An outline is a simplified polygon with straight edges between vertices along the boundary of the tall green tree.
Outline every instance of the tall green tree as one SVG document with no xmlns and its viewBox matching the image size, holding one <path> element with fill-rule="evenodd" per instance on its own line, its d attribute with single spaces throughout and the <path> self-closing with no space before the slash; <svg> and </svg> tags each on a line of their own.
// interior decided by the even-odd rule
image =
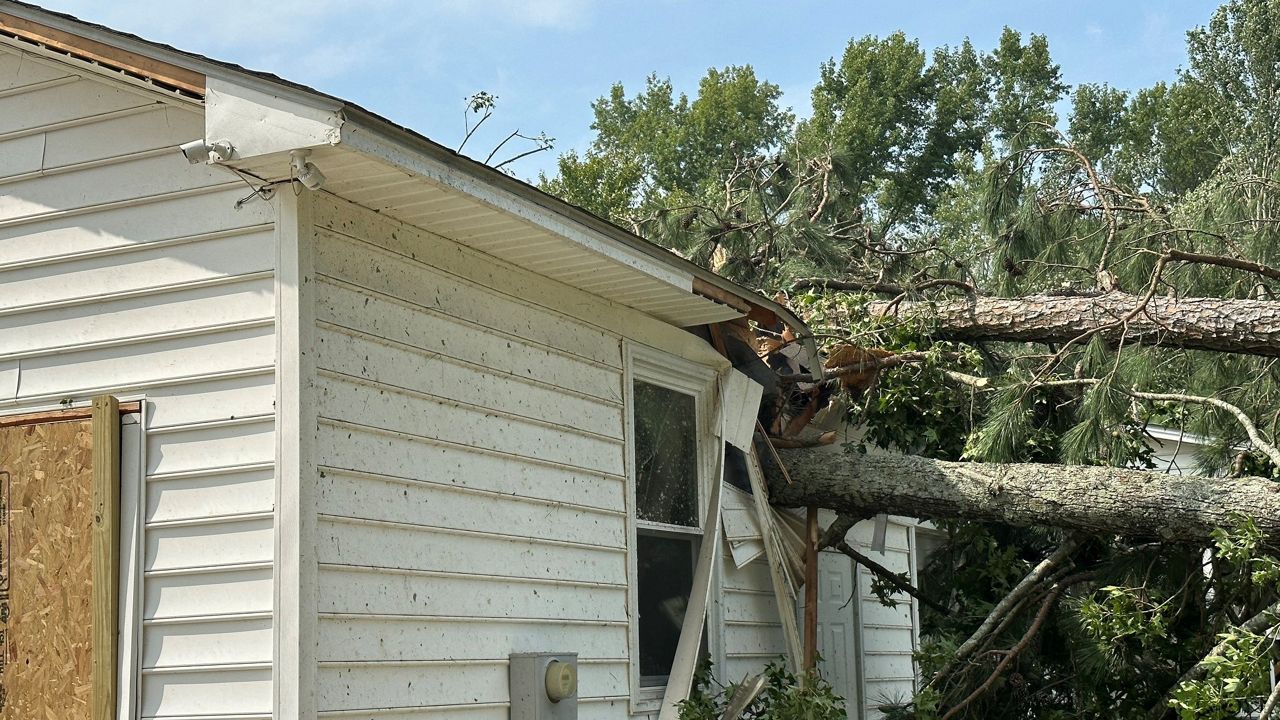
<svg viewBox="0 0 1280 720">
<path fill-rule="evenodd" d="M 819 82 L 812 91 L 813 115 L 798 127 L 798 143 L 805 155 L 830 155 L 848 200 L 831 208 L 833 212 L 857 211 L 875 223 L 874 235 L 885 236 L 901 225 L 919 224 L 934 207 L 946 183 L 956 175 L 957 163 L 980 150 L 985 134 L 985 112 L 988 101 L 988 83 L 981 59 L 968 40 L 956 48 L 938 48 L 930 59 L 917 43 L 898 32 L 886 38 L 865 37 L 851 41 L 838 62 L 833 59 L 821 65 Z"/>
<path fill-rule="evenodd" d="M 603 216 L 626 224 L 655 209 L 705 197 L 740 158 L 753 156 L 779 146 L 789 135 L 794 119 L 789 111 L 779 106 L 781 91 L 776 85 L 758 80 L 751 66 L 731 66 L 721 69 L 711 68 L 701 80 L 695 98 L 675 93 L 671 81 L 650 75 L 643 90 L 631 98 L 621 83 L 615 84 L 608 95 L 593 102 L 595 139 L 582 154 L 570 151 L 559 158 L 556 177 L 540 176 L 541 188 Z"/>
<path fill-rule="evenodd" d="M 1052 61 L 1046 36 L 1033 34 L 1025 42 L 1018 31 L 1005 27 L 996 48 L 986 59 L 986 68 L 994 87 L 989 119 L 995 140 L 1006 149 L 1016 150 L 1024 147 L 1047 144 L 1052 138 L 1052 128 L 1058 122 L 1054 106 L 1069 88 L 1062 82 L 1060 67 Z"/>
</svg>

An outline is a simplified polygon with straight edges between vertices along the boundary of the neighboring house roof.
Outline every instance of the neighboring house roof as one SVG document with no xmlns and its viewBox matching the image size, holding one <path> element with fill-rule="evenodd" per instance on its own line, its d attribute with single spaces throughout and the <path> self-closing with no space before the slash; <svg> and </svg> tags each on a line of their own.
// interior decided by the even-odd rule
<svg viewBox="0 0 1280 720">
<path fill-rule="evenodd" d="M 156 89 L 205 103 L 210 109 L 233 89 L 228 105 L 248 99 L 272 113 L 277 102 L 292 103 L 322 134 L 294 138 L 296 146 L 339 146 L 379 158 L 384 163 L 376 168 L 358 168 L 340 158 L 322 166 L 332 185 L 358 188 L 377 177 L 384 184 L 397 181 L 393 171 L 428 181 L 412 201 L 441 209 L 443 200 L 426 197 L 428 189 L 445 187 L 514 216 L 507 229 L 488 218 L 486 242 L 460 242 L 683 326 L 746 316 L 767 324 L 779 319 L 805 340 L 810 336 L 802 321 L 783 306 L 525 182 L 466 157 L 418 133 L 345 100 L 270 74 L 223 62 L 14 0 L 0 0 L 0 34 L 84 61 Z M 265 180 L 288 179 L 288 158 L 283 139 L 274 139 L 227 164 Z M 410 222 L 414 216 L 403 207 L 389 205 L 375 209 Z M 584 248 L 609 257 L 611 264 L 583 262 Z M 492 239 L 512 237 L 518 227 L 524 234 L 519 248 Z M 409 194 L 411 182 L 404 178 L 400 194 Z M 465 215 L 465 208 L 457 203 L 448 210 Z M 573 248 L 553 240 L 573 239 Z M 455 224 L 462 236 L 471 230 Z M 655 282 L 638 276 L 646 272 Z"/>
<path fill-rule="evenodd" d="M 1197 447 L 1203 447 L 1211 444 L 1211 439 L 1175 428 L 1171 428 L 1162 426 L 1148 425 L 1145 430 L 1147 434 L 1159 441 L 1184 444 Z"/>
</svg>

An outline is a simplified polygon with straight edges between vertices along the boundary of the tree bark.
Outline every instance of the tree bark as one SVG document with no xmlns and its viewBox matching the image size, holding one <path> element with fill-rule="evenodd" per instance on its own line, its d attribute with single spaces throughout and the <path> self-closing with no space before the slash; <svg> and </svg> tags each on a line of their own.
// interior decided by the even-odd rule
<svg viewBox="0 0 1280 720">
<path fill-rule="evenodd" d="M 982 464 L 940 461 L 909 455 L 856 455 L 821 449 L 781 450 L 781 459 L 793 480 L 789 485 L 768 453 L 761 453 L 773 503 L 791 506 L 817 505 L 841 513 L 889 513 L 929 519 L 966 519 L 1026 526 L 1040 525 L 1099 534 L 1189 542 L 1206 540 L 1215 528 L 1233 526 L 1236 514 L 1251 516 L 1266 535 L 1280 541 L 1280 483 L 1257 477 L 1215 478 L 1176 475 L 1119 468 L 1036 464 Z"/>
<path fill-rule="evenodd" d="M 872 303 L 869 310 L 878 314 L 923 315 L 936 320 L 933 337 L 962 341 L 996 340 L 1064 343 L 1086 333 L 1100 331 L 1104 339 L 1116 344 L 1123 335 L 1125 342 L 1191 349 L 1280 357 L 1280 302 L 1261 300 L 1220 298 L 1151 298 L 1145 307 L 1122 328 L 1119 323 L 1143 303 L 1140 296 L 1114 291 L 1091 296 L 1034 295 L 1017 298 L 974 297 L 939 302 L 913 301 Z"/>
</svg>

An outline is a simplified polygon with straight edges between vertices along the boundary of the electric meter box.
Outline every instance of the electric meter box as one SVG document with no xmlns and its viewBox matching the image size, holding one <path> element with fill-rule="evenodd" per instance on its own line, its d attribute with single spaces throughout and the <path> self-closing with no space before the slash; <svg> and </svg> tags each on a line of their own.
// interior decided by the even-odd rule
<svg viewBox="0 0 1280 720">
<path fill-rule="evenodd" d="M 578 681 L 577 653 L 512 653 L 509 659 L 510 720 L 577 720 Z"/>
</svg>

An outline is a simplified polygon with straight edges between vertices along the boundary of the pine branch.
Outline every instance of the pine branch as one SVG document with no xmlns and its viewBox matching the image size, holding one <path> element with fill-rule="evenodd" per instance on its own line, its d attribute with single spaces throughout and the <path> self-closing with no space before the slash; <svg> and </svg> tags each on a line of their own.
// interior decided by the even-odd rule
<svg viewBox="0 0 1280 720">
<path fill-rule="evenodd" d="M 839 280 L 816 278 L 808 278 L 796 281 L 791 287 L 791 292 L 805 292 L 811 290 L 826 290 L 844 292 L 866 292 L 885 295 L 904 295 L 921 292 L 937 287 L 956 287 L 972 295 L 977 294 L 977 290 L 972 284 L 959 280 L 947 278 L 936 278 L 908 286 L 904 286 L 876 281 Z"/>
<path fill-rule="evenodd" d="M 1280 280 L 1280 270 L 1257 262 L 1222 256 L 1190 252 L 1169 248 L 1164 253 L 1169 259 L 1181 262 L 1212 265 L 1241 270 L 1276 280 Z"/>
<path fill-rule="evenodd" d="M 1015 645 L 1004 652 L 1004 656 L 993 671 L 982 684 L 944 714 L 941 720 L 949 720 L 988 691 L 1003 674 L 1008 667 L 1029 645 L 1042 628 L 1050 611 L 1063 591 L 1072 584 L 1091 578 L 1093 573 L 1081 573 L 1056 583 L 1045 599 L 1028 629 Z"/>
<path fill-rule="evenodd" d="M 1227 412 L 1235 417 L 1245 431 L 1253 445 L 1267 456 L 1276 467 L 1280 469 L 1280 450 L 1263 438 L 1256 426 L 1244 411 L 1237 406 L 1217 398 L 1177 393 L 1152 393 L 1133 389 L 1115 388 L 1116 390 L 1136 399 L 1179 402 L 1207 405 Z M 1101 384 L 1103 380 L 1095 378 L 1076 378 L 1034 383 L 1030 383 L 1028 387 L 1095 386 Z"/>
</svg>

